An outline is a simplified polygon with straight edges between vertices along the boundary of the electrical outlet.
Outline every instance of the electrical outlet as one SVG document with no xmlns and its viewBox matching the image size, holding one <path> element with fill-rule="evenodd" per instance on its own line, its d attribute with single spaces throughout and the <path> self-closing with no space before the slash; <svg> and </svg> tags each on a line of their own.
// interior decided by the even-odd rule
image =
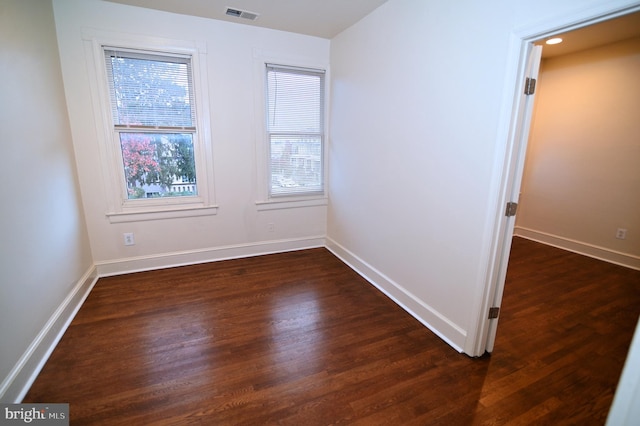
<svg viewBox="0 0 640 426">
<path fill-rule="evenodd" d="M 269 223 L 267 226 L 268 233 L 269 232 L 275 232 L 275 224 L 273 223 Z"/>
<path fill-rule="evenodd" d="M 618 239 L 622 239 L 622 240 L 626 239 L 626 237 L 627 229 L 619 228 L 618 227 L 616 234 L 616 238 Z"/>
<path fill-rule="evenodd" d="M 125 233 L 123 234 L 124 240 L 124 245 L 127 246 L 135 245 L 134 234 L 135 233 Z"/>
</svg>

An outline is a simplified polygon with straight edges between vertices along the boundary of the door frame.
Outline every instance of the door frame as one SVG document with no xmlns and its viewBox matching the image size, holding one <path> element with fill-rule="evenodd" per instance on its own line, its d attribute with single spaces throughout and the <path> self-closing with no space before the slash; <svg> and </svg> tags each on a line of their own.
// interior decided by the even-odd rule
<svg viewBox="0 0 640 426">
<path fill-rule="evenodd" d="M 488 319 L 489 309 L 501 305 L 515 221 L 515 217 L 508 217 L 504 214 L 507 201 L 517 202 L 525 161 L 530 123 L 525 114 L 526 104 L 521 95 L 528 69 L 528 61 L 535 42 L 563 33 L 636 12 L 640 11 L 640 3 L 631 4 L 626 1 L 618 0 L 566 16 L 547 20 L 532 26 L 515 30 L 510 36 L 507 85 L 504 92 L 505 96 L 502 104 L 506 106 L 501 113 L 500 140 L 506 140 L 503 159 L 496 164 L 496 179 L 499 190 L 494 208 L 495 213 L 489 245 L 488 263 L 482 290 L 477 296 L 479 309 L 474 314 L 474 324 L 470 327 L 465 344 L 464 352 L 471 356 L 480 356 L 493 350 L 499 317 L 494 319 Z"/>
</svg>

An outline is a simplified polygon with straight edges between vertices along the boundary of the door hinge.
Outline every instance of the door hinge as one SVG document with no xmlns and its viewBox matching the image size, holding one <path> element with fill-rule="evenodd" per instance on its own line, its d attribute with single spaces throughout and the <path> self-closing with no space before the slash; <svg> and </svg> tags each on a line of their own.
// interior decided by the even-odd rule
<svg viewBox="0 0 640 426">
<path fill-rule="evenodd" d="M 498 318 L 500 309 L 499 307 L 491 307 L 489 310 L 489 314 L 488 319 L 494 319 Z"/>
<path fill-rule="evenodd" d="M 531 95 L 535 93 L 536 81 L 536 79 L 527 77 L 525 81 L 524 94 L 527 95 Z"/>
<path fill-rule="evenodd" d="M 515 216 L 516 214 L 517 209 L 518 205 L 516 202 L 507 202 L 506 207 L 505 215 L 508 217 Z"/>
</svg>

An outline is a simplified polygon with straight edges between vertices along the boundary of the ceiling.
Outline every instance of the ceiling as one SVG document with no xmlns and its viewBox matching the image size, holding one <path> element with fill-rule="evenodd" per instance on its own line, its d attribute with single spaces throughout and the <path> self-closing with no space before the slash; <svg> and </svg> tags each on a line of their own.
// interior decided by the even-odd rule
<svg viewBox="0 0 640 426">
<path fill-rule="evenodd" d="M 183 14 L 269 28 L 330 39 L 363 18 L 388 0 L 106 0 L 111 2 Z M 225 15 L 227 7 L 260 14 L 255 21 Z"/>
<path fill-rule="evenodd" d="M 335 36 L 361 19 L 388 0 L 106 0 L 111 2 L 182 14 L 227 21 L 237 23 L 263 27 L 331 39 Z M 547 58 L 562 55 L 601 46 L 622 40 L 640 36 L 640 11 L 559 35 L 564 39 L 563 43 L 551 46 L 544 44 L 542 57 Z M 227 7 L 253 12 L 260 16 L 254 21 L 225 15 Z"/>
<path fill-rule="evenodd" d="M 563 39 L 562 43 L 555 45 L 545 45 L 543 40 L 537 43 L 543 45 L 542 57 L 546 58 L 558 56 L 583 50 L 603 46 L 615 42 L 636 37 L 640 37 L 640 12 L 636 12 L 624 16 L 585 27 L 565 33 L 557 35 Z"/>
</svg>

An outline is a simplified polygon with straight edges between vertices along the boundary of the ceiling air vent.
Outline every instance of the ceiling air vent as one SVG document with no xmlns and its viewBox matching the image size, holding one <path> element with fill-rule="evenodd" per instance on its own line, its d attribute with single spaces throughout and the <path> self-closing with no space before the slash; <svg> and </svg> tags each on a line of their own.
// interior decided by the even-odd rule
<svg viewBox="0 0 640 426">
<path fill-rule="evenodd" d="M 258 18 L 259 14 L 256 13 L 243 10 L 227 7 L 226 11 L 226 15 L 237 17 L 250 20 L 256 20 Z"/>
</svg>

